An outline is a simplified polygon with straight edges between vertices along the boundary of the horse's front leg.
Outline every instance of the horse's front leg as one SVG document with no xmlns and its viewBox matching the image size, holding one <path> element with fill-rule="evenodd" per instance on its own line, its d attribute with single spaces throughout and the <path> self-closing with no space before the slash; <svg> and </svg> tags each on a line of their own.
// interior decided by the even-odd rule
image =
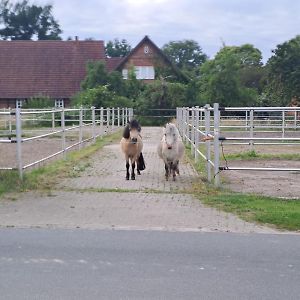
<svg viewBox="0 0 300 300">
<path fill-rule="evenodd" d="M 170 174 L 169 167 L 169 166 L 166 162 L 165 165 L 165 177 L 167 181 L 169 178 L 169 172 Z"/>
<path fill-rule="evenodd" d="M 135 162 L 132 162 L 132 169 L 131 176 L 131 180 L 135 180 Z"/>
<path fill-rule="evenodd" d="M 177 165 L 172 162 L 170 164 L 170 175 L 172 172 L 173 181 L 177 180 L 176 179 L 176 173 Z"/>
<path fill-rule="evenodd" d="M 126 180 L 129 180 L 129 174 L 130 176 L 129 171 L 130 163 L 129 165 L 129 160 L 130 159 L 126 160 Z"/>
</svg>

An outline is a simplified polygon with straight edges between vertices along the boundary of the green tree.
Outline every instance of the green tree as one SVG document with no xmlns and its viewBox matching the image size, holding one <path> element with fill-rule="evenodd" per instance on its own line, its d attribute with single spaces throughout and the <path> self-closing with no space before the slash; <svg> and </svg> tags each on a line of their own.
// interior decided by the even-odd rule
<svg viewBox="0 0 300 300">
<path fill-rule="evenodd" d="M 266 90 L 267 95 L 271 101 L 271 105 L 288 105 L 292 98 L 300 98 L 300 34 L 294 38 L 288 41 L 281 44 L 277 45 L 277 48 L 273 51 L 274 55 L 269 59 L 267 63 L 268 83 Z"/>
<path fill-rule="evenodd" d="M 110 41 L 107 43 L 105 48 L 106 54 L 109 57 L 124 57 L 131 51 L 131 47 L 126 40 L 127 39 L 122 39 L 121 41 L 117 38 L 112 41 Z"/>
<path fill-rule="evenodd" d="M 99 86 L 82 91 L 78 93 L 74 96 L 73 101 L 74 105 L 79 106 L 85 106 L 89 107 L 94 106 L 97 108 L 104 107 L 131 107 L 131 101 L 127 98 L 123 96 L 118 95 L 114 92 L 109 90 L 107 86 L 97 85 Z"/>
<path fill-rule="evenodd" d="M 146 85 L 142 93 L 140 93 L 137 104 L 135 110 L 139 120 L 148 125 L 160 125 L 168 121 L 168 119 L 161 116 L 170 113 L 166 110 L 174 109 L 178 106 L 183 106 L 185 102 L 186 96 L 186 85 L 179 83 L 173 83 L 167 82 L 163 80 L 156 80 L 152 83 Z M 151 118 L 143 117 L 148 115 L 157 117 Z"/>
<path fill-rule="evenodd" d="M 0 29 L 0 37 L 5 40 L 29 40 L 33 38 L 36 38 L 40 40 L 56 40 L 61 39 L 59 36 L 62 32 L 57 22 L 52 15 L 52 5 L 40 6 L 34 5 L 30 5 L 28 0 L 24 0 L 15 4 L 12 3 L 8 0 L 1 0 L 0 5 L 0 24 L 3 24 L 4 28 Z"/>
<path fill-rule="evenodd" d="M 106 70 L 104 62 L 100 61 L 94 61 L 92 62 L 88 62 L 86 68 L 87 74 L 85 78 L 81 83 L 81 88 L 84 90 L 88 89 L 93 88 L 99 85 L 107 85 L 108 83 L 108 74 Z"/>
<path fill-rule="evenodd" d="M 171 61 L 179 68 L 183 71 L 196 73 L 198 69 L 207 59 L 207 55 L 203 53 L 202 49 L 196 41 L 192 40 L 185 40 L 181 41 L 172 41 L 166 44 L 162 48 L 162 50 Z"/>
<path fill-rule="evenodd" d="M 257 105 L 258 97 L 260 90 L 260 82 L 263 75 L 263 70 L 261 60 L 262 59 L 260 51 L 252 46 L 247 44 L 240 47 L 231 47 L 225 46 L 219 51 L 213 60 L 210 60 L 204 63 L 201 68 L 201 77 L 199 83 L 200 88 L 199 103 L 201 104 L 217 102 L 225 106 Z"/>
</svg>

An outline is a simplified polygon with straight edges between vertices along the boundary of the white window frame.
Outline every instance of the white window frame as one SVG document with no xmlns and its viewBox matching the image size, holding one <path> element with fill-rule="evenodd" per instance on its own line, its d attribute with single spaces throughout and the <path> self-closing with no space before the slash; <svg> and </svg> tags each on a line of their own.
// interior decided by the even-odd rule
<svg viewBox="0 0 300 300">
<path fill-rule="evenodd" d="M 24 101 L 24 99 L 16 99 L 16 108 L 22 108 Z"/>
<path fill-rule="evenodd" d="M 63 108 L 64 106 L 64 99 L 55 99 L 55 108 Z"/>
<path fill-rule="evenodd" d="M 151 80 L 155 79 L 155 73 L 154 66 L 136 66 L 135 69 L 136 78 L 141 80 L 146 79 Z"/>
<path fill-rule="evenodd" d="M 128 69 L 123 69 L 122 72 L 123 79 L 128 79 Z"/>
</svg>

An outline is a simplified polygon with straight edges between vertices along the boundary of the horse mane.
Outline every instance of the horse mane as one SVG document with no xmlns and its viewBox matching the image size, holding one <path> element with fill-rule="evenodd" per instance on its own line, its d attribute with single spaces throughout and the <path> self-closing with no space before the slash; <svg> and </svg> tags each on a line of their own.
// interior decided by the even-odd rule
<svg viewBox="0 0 300 300">
<path fill-rule="evenodd" d="M 132 128 L 137 129 L 140 133 L 141 129 L 141 126 L 140 126 L 138 121 L 135 119 L 134 119 L 129 122 L 130 128 Z"/>
<path fill-rule="evenodd" d="M 127 124 L 123 131 L 123 136 L 126 140 L 127 139 L 130 137 L 130 129 L 129 124 Z"/>
<path fill-rule="evenodd" d="M 126 139 L 128 139 L 130 136 L 130 130 L 132 129 L 136 129 L 139 133 L 141 130 L 141 126 L 140 126 L 138 121 L 135 119 L 132 120 L 128 123 L 124 129 L 123 133 L 123 137 Z"/>
</svg>

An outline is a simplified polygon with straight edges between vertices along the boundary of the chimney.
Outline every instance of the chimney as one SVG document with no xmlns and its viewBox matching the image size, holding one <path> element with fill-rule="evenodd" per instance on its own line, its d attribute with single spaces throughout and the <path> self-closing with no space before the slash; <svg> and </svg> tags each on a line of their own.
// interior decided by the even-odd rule
<svg viewBox="0 0 300 300">
<path fill-rule="evenodd" d="M 75 41 L 78 41 L 79 40 L 77 35 L 76 37 L 75 35 Z"/>
</svg>

